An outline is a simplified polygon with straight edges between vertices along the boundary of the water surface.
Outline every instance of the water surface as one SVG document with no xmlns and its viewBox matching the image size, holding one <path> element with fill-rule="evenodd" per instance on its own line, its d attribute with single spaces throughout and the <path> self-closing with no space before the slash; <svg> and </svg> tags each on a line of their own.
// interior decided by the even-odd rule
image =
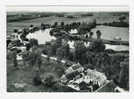
<svg viewBox="0 0 134 99">
<path fill-rule="evenodd" d="M 93 38 L 96 38 L 96 31 L 99 30 L 102 32 L 102 37 L 103 39 L 112 40 L 116 37 L 117 37 L 117 36 L 122 38 L 123 41 L 129 41 L 129 37 L 128 28 L 115 27 L 105 26 L 98 26 L 94 29 L 91 30 L 94 32 Z M 49 33 L 51 29 L 47 29 L 43 31 L 41 30 L 37 31 L 32 34 L 32 38 L 34 38 L 38 40 L 39 44 L 45 44 L 47 42 L 52 40 L 53 39 L 57 39 L 54 37 L 49 35 Z M 111 49 L 117 51 L 124 51 L 129 50 L 129 47 L 124 45 L 116 45 L 104 44 L 106 45 L 106 49 Z M 74 48 L 73 46 L 74 42 L 69 43 L 71 42 L 67 43 L 70 45 L 70 48 Z M 90 46 L 88 45 L 90 44 L 86 45 L 86 46 Z"/>
</svg>

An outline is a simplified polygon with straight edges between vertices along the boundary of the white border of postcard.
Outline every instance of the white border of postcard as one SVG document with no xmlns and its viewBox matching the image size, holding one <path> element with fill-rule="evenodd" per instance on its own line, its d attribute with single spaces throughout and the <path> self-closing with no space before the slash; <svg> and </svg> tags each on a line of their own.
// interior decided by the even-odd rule
<svg viewBox="0 0 134 99">
<path fill-rule="evenodd" d="M 1 47 L 0 56 L 0 79 L 0 98 L 3 99 L 22 99 L 26 98 L 39 99 L 45 99 L 43 98 L 50 99 L 63 99 L 63 98 L 67 99 L 71 98 L 70 99 L 74 98 L 75 99 L 79 99 L 100 98 L 107 99 L 107 98 L 111 99 L 116 98 L 120 98 L 125 99 L 132 98 L 132 96 L 134 96 L 133 92 L 134 90 L 134 81 L 133 77 L 134 73 L 134 50 L 134 28 L 134 4 L 133 0 L 129 1 L 125 0 L 35 0 L 37 1 L 33 0 L 0 0 L 0 41 L 0 49 Z M 46 5 L 53 6 L 58 5 L 63 7 L 64 6 L 73 5 L 78 7 L 80 6 L 90 7 L 91 9 L 91 11 L 109 11 L 114 10 L 113 7 L 117 10 L 119 10 L 118 6 L 119 7 L 123 10 L 128 10 L 130 15 L 130 32 L 129 36 L 130 46 L 130 91 L 126 93 L 62 93 L 50 93 L 42 92 L 44 93 L 38 92 L 27 92 L 29 93 L 22 92 L 18 93 L 14 92 L 12 93 L 8 93 L 6 90 L 6 13 L 7 9 L 6 6 L 13 7 L 11 6 L 16 6 L 23 6 L 21 5 L 29 6 L 41 6 Z M 83 11 L 83 7 L 82 8 Z"/>
</svg>

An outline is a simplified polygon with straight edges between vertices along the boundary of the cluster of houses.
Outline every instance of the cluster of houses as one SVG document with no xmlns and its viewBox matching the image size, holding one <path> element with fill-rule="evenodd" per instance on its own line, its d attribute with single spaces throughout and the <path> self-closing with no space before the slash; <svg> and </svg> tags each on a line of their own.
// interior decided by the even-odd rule
<svg viewBox="0 0 134 99">
<path fill-rule="evenodd" d="M 65 74 L 63 74 L 61 78 L 61 82 L 65 84 L 65 85 L 78 91 L 82 91 L 93 92 L 108 82 L 107 78 L 103 73 L 97 72 L 99 71 L 89 69 L 85 70 L 84 69 L 80 64 L 73 64 L 72 66 L 68 68 L 65 72 Z"/>
</svg>

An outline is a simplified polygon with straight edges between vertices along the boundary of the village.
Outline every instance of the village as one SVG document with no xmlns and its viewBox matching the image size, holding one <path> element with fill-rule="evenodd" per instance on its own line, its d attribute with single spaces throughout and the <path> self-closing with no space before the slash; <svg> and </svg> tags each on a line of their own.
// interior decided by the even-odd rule
<svg viewBox="0 0 134 99">
<path fill-rule="evenodd" d="M 27 27 L 22 28 L 18 29 L 13 29 L 13 33 L 7 36 L 7 83 L 7 87 L 8 85 L 7 91 L 11 92 L 18 91 L 24 92 L 24 91 L 47 92 L 125 92 L 129 90 L 129 49 L 128 51 L 129 42 L 117 36 L 109 40 L 103 38 L 103 32 L 99 29 L 95 31 L 91 31 L 99 25 L 96 19 L 92 19 L 92 21 L 88 22 L 81 22 L 77 21 L 69 23 L 59 22 L 56 21 L 52 24 L 45 24 L 45 22 L 40 22 L 39 27 L 32 24 Z M 10 78 L 11 75 L 13 75 L 13 72 L 19 76 L 14 82 L 12 77 Z M 127 27 L 126 23 L 122 20 L 124 19 L 119 18 L 118 26 L 120 22 L 125 24 L 124 26 Z M 117 46 L 121 46 L 118 49 Z M 28 79 L 25 77 L 28 76 Z"/>
</svg>

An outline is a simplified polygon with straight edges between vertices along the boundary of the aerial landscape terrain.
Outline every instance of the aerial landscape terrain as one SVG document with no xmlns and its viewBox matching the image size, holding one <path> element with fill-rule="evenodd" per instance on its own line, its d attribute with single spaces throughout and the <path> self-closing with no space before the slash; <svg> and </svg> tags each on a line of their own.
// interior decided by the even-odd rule
<svg viewBox="0 0 134 99">
<path fill-rule="evenodd" d="M 10 92 L 124 92 L 129 91 L 129 12 L 7 12 L 7 91 Z"/>
</svg>

